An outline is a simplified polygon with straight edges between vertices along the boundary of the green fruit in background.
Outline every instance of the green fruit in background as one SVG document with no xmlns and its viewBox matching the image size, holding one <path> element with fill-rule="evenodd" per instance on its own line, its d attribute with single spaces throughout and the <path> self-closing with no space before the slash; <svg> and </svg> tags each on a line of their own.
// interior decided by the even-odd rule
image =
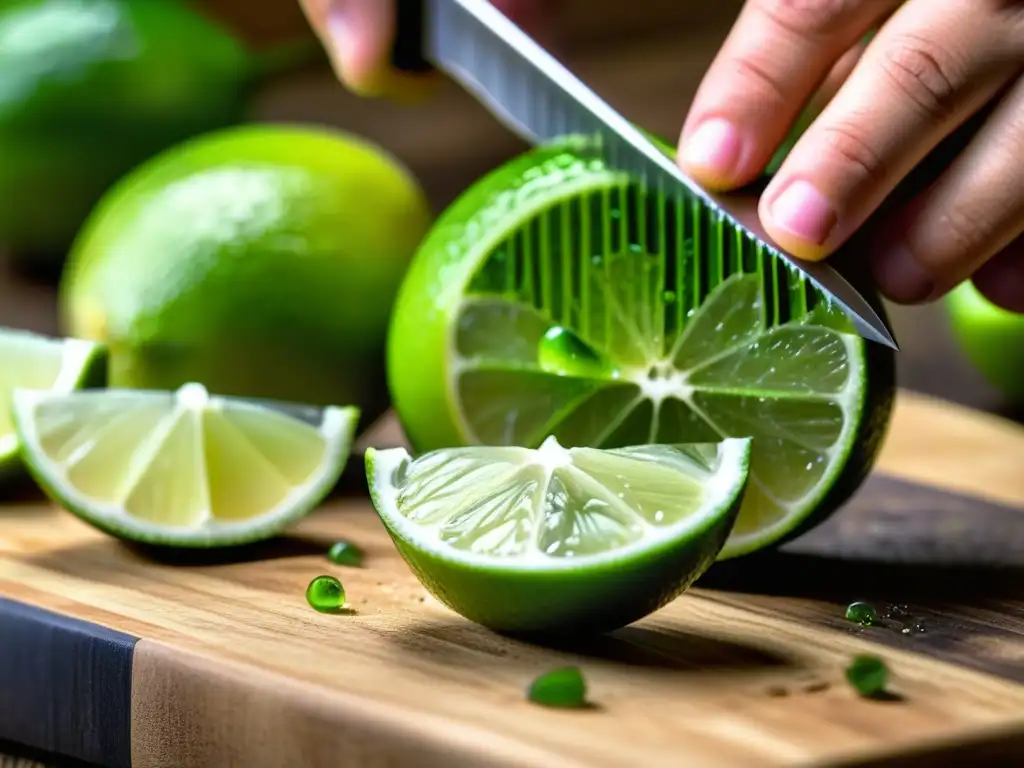
<svg viewBox="0 0 1024 768">
<path fill-rule="evenodd" d="M 229 128 L 185 143 L 149 160 L 118 183 L 97 206 L 71 250 L 61 289 L 62 321 L 73 336 L 108 343 L 110 387 L 174 389 L 192 380 L 219 394 L 320 404 L 345 403 L 360 407 L 366 425 L 387 407 L 383 354 L 390 308 L 407 265 L 431 221 L 427 200 L 415 179 L 382 150 L 357 137 L 334 130 L 278 125 Z"/>
<path fill-rule="evenodd" d="M 228 32 L 174 0 L 5 0 L 0 5 L 0 198 L 0 243 L 22 256 L 59 262 L 93 205 L 114 181 L 151 155 L 190 136 L 241 121 L 251 89 L 268 71 L 265 61 L 249 54 Z"/>
<path fill-rule="evenodd" d="M 982 375 L 1010 401 L 1024 405 L 1024 315 L 1007 311 L 987 300 L 971 282 L 965 282 L 946 296 L 945 305 L 955 336 L 965 354 Z"/>
</svg>

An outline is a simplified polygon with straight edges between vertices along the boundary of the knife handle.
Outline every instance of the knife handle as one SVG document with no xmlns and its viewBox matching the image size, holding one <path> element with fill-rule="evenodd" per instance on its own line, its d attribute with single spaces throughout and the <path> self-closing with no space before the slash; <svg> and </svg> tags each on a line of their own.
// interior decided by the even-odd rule
<svg viewBox="0 0 1024 768">
<path fill-rule="evenodd" d="M 433 68 L 423 55 L 423 42 L 425 30 L 425 0 L 395 0 L 395 33 L 391 56 L 392 67 L 408 73 L 419 74 L 430 72 Z"/>
</svg>

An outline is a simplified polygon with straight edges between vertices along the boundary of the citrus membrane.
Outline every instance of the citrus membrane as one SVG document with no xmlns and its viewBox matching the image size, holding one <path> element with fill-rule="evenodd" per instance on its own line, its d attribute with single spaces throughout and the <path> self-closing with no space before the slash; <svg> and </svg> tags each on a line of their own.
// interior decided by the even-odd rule
<svg viewBox="0 0 1024 768">
<path fill-rule="evenodd" d="M 466 444 L 537 446 L 551 434 L 563 445 L 611 448 L 644 443 L 714 442 L 727 437 L 753 437 L 751 480 L 737 524 L 720 557 L 735 557 L 793 537 L 840 505 L 866 476 L 880 448 L 895 392 L 893 351 L 859 338 L 843 313 L 810 282 L 699 201 L 684 204 L 607 167 L 580 138 L 528 152 L 477 182 L 441 216 L 419 251 L 398 297 L 389 337 L 389 383 L 396 409 L 411 443 L 419 451 Z"/>
<path fill-rule="evenodd" d="M 366 451 L 366 467 L 372 501 L 402 556 L 432 594 L 462 616 L 501 632 L 550 633 L 611 630 L 641 618 L 676 597 L 711 565 L 733 526 L 748 476 L 751 446 L 749 439 L 728 439 L 714 444 L 633 446 L 616 449 L 565 448 L 552 436 L 537 449 L 481 446 L 433 450 L 414 459 L 402 448 Z"/>
<path fill-rule="evenodd" d="M 93 526 L 128 540 L 165 545 L 201 547 L 241 544 L 269 537 L 311 510 L 335 485 L 347 460 L 359 415 L 352 407 L 314 407 L 284 403 L 210 396 L 202 385 L 189 383 L 174 392 L 116 389 L 62 393 L 23 389 L 13 392 L 13 419 L 27 465 L 36 480 L 54 500 Z"/>
<path fill-rule="evenodd" d="M 0 470 L 18 462 L 19 444 L 7 405 L 12 391 L 19 387 L 28 387 L 62 393 L 74 390 L 102 380 L 105 357 L 104 346 L 90 341 L 55 338 L 17 329 L 0 328 L 0 398 L 4 399 L 0 411 Z"/>
</svg>

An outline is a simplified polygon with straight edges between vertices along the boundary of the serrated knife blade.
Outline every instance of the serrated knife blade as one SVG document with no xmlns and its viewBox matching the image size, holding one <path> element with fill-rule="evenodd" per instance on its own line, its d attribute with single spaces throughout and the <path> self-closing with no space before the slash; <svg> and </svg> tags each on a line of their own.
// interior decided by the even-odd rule
<svg viewBox="0 0 1024 768">
<path fill-rule="evenodd" d="M 737 194 L 722 195 L 705 191 L 642 133 L 487 0 L 398 0 L 398 24 L 393 61 L 401 70 L 420 71 L 436 67 L 457 82 L 511 130 L 534 146 L 572 133 L 596 137 L 596 146 L 609 166 L 632 175 L 665 194 L 681 196 L 689 200 L 697 197 L 769 252 L 803 274 L 841 308 L 861 337 L 898 349 L 890 328 L 861 293 L 831 263 L 801 261 L 774 242 L 765 232 L 758 217 L 756 196 Z"/>
</svg>

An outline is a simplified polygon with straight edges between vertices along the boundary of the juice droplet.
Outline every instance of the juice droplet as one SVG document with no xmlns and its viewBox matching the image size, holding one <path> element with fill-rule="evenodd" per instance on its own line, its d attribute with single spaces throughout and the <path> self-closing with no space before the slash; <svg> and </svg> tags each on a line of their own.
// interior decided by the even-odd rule
<svg viewBox="0 0 1024 768">
<path fill-rule="evenodd" d="M 857 623 L 863 626 L 870 626 L 877 623 L 878 617 L 876 610 L 872 605 L 864 602 L 853 602 L 847 606 L 845 614 L 846 619 L 852 622 Z"/>
<path fill-rule="evenodd" d="M 328 559 L 332 562 L 339 565 L 353 566 L 357 566 L 361 565 L 363 558 L 363 553 L 361 549 L 351 542 L 343 541 L 339 541 L 332 545 L 327 554 Z"/>
<path fill-rule="evenodd" d="M 532 682 L 527 692 L 527 697 L 531 702 L 550 707 L 567 708 L 581 708 L 587 706 L 586 693 L 586 683 L 581 672 L 578 667 L 571 666 L 554 670 L 538 677 Z"/>
<path fill-rule="evenodd" d="M 344 606 L 346 599 L 345 591 L 340 581 L 332 576 L 322 575 L 313 579 L 309 584 L 306 591 L 306 599 L 310 606 L 316 610 L 324 613 L 336 612 Z"/>
<path fill-rule="evenodd" d="M 849 683 L 863 697 L 876 697 L 884 693 L 889 680 L 889 671 L 884 661 L 879 657 L 871 655 L 861 655 L 854 658 L 845 671 L 845 675 Z"/>
<path fill-rule="evenodd" d="M 538 362 L 543 371 L 562 376 L 572 376 L 584 378 L 603 378 L 614 377 L 614 370 L 603 356 L 572 331 L 560 326 L 554 326 L 547 331 L 538 344 Z"/>
</svg>

